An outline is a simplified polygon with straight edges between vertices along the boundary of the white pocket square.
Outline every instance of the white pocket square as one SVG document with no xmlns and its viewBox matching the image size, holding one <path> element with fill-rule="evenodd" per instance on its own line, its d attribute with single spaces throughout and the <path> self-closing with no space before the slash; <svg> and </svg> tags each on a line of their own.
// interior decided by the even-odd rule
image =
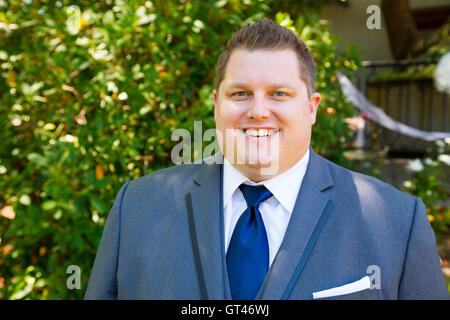
<svg viewBox="0 0 450 320">
<path fill-rule="evenodd" d="M 345 285 L 313 293 L 313 299 L 324 298 L 343 295 L 361 291 L 371 288 L 371 281 L 368 275 L 359 280 Z"/>
</svg>

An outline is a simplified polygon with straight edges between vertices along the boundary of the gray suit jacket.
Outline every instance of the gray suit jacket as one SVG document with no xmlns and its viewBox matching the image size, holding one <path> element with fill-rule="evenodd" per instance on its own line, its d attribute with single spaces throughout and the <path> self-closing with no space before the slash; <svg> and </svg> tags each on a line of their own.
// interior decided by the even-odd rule
<svg viewBox="0 0 450 320">
<path fill-rule="evenodd" d="M 432 230 L 422 201 L 374 178 L 347 170 L 319 156 L 310 149 L 310 159 L 284 239 L 257 295 L 256 299 L 313 299 L 312 293 L 347 284 L 369 275 L 372 281 L 372 288 L 334 297 L 338 299 L 449 299 Z M 222 164 L 204 164 L 181 165 L 161 170 L 127 183 L 122 187 L 108 216 L 85 297 L 92 299 L 231 299 L 227 275 L 224 246 L 222 203 Z"/>
</svg>

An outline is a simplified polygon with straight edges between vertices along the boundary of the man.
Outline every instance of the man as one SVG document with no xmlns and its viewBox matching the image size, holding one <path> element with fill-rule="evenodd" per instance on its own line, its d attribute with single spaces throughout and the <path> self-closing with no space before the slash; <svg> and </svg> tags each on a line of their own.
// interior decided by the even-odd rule
<svg viewBox="0 0 450 320">
<path fill-rule="evenodd" d="M 373 178 L 347 170 L 317 155 L 310 147 L 311 129 L 321 97 L 315 90 L 315 71 L 313 61 L 304 43 L 291 31 L 265 19 L 244 27 L 231 37 L 217 64 L 214 97 L 216 126 L 221 152 L 201 164 L 185 164 L 162 170 L 125 184 L 120 191 L 108 217 L 86 294 L 86 299 L 338 299 L 447 299 L 448 295 L 440 265 L 434 234 L 428 221 L 422 201 Z"/>
</svg>

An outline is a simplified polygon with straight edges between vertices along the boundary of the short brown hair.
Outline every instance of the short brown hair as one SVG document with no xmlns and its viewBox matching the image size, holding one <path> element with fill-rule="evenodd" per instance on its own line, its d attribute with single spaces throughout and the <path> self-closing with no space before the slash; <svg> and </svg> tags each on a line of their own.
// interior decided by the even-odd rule
<svg viewBox="0 0 450 320">
<path fill-rule="evenodd" d="M 270 20 L 265 18 L 256 21 L 252 24 L 247 24 L 231 36 L 227 43 L 225 49 L 220 55 L 216 64 L 215 77 L 215 87 L 217 91 L 225 76 L 226 67 L 232 52 L 236 49 L 244 49 L 249 51 L 253 51 L 259 49 L 266 49 L 275 50 L 292 49 L 296 54 L 299 62 L 300 70 L 300 78 L 306 85 L 309 97 L 315 90 L 315 67 L 313 59 L 306 45 L 293 31 L 281 26 Z"/>
</svg>

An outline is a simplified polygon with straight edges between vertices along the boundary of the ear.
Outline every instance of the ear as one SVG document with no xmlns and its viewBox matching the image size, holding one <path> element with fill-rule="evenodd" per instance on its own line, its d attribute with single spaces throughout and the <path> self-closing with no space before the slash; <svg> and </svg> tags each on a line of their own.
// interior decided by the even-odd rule
<svg viewBox="0 0 450 320">
<path fill-rule="evenodd" d="M 316 92 L 312 94 L 309 103 L 309 109 L 311 116 L 311 120 L 312 120 L 311 124 L 314 124 L 316 121 L 317 110 L 320 102 L 321 100 L 321 95 L 318 93 Z"/>
<path fill-rule="evenodd" d="M 218 99 L 217 95 L 217 91 L 215 88 L 213 91 L 214 107 L 214 118 L 216 121 L 217 109 L 217 99 Z"/>
</svg>

